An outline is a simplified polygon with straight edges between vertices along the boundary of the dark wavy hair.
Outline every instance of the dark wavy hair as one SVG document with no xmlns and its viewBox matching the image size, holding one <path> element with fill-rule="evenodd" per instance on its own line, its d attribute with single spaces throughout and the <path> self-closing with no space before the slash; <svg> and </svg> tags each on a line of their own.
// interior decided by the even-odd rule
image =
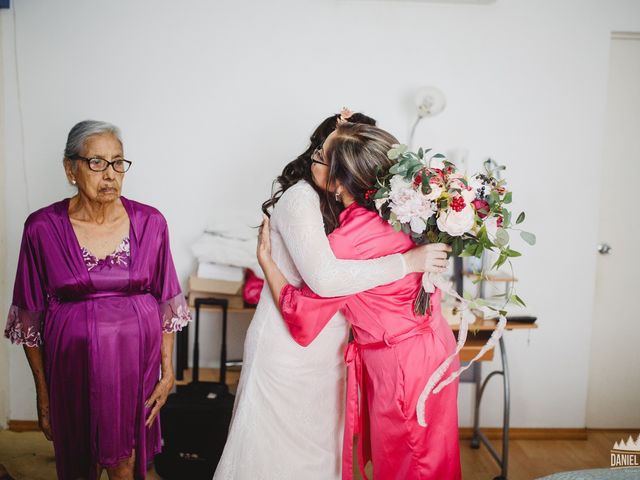
<svg viewBox="0 0 640 480">
<path fill-rule="evenodd" d="M 332 195 L 327 195 L 325 191 L 315 185 L 311 172 L 311 156 L 315 149 L 321 146 L 329 135 L 336 129 L 341 114 L 336 114 L 328 117 L 319 124 L 310 137 L 310 143 L 307 149 L 294 160 L 287 164 L 280 175 L 274 180 L 272 188 L 272 196 L 262 204 L 262 211 L 270 217 L 269 209 L 273 208 L 285 191 L 300 181 L 305 180 L 315 189 L 319 196 L 322 215 L 324 220 L 325 230 L 327 234 L 334 230 L 338 224 L 338 216 L 343 204 L 338 203 Z M 353 113 L 346 123 L 376 125 L 376 120 L 361 113 Z"/>
</svg>

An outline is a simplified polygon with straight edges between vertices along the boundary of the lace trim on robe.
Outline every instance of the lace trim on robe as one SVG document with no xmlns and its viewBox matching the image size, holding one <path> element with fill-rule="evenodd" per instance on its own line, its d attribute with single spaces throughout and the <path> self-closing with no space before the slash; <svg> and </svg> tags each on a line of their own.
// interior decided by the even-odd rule
<svg viewBox="0 0 640 480">
<path fill-rule="evenodd" d="M 99 259 L 95 256 L 85 247 L 81 247 L 82 254 L 86 267 L 90 271 L 99 266 L 105 265 L 111 267 L 116 266 L 120 266 L 125 268 L 129 266 L 130 250 L 130 241 L 128 237 L 125 237 L 113 253 L 103 259 Z"/>
<path fill-rule="evenodd" d="M 163 332 L 168 333 L 179 331 L 184 327 L 192 320 L 191 316 L 191 312 L 186 302 L 184 295 L 181 293 L 164 302 L 160 303 L 160 309 Z"/>
<path fill-rule="evenodd" d="M 36 311 L 34 312 L 22 309 L 15 305 L 12 305 L 9 310 L 7 324 L 4 333 L 5 337 L 9 339 L 14 344 L 22 344 L 28 347 L 40 347 L 43 343 L 42 335 L 44 311 Z"/>
</svg>

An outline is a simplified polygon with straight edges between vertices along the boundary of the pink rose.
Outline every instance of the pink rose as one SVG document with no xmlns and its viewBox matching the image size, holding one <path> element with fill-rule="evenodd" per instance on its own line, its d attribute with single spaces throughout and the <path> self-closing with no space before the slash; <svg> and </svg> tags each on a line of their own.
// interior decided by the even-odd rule
<svg viewBox="0 0 640 480">
<path fill-rule="evenodd" d="M 488 215 L 489 211 L 489 203 L 484 200 L 480 199 L 476 199 L 471 202 L 475 208 L 480 218 L 484 218 Z"/>
</svg>

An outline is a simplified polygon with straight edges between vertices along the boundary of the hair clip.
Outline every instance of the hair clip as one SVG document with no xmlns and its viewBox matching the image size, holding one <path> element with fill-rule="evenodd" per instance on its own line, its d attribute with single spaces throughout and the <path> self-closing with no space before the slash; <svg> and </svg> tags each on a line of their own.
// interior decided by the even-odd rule
<svg viewBox="0 0 640 480">
<path fill-rule="evenodd" d="M 340 116 L 337 121 L 338 124 L 341 124 L 347 122 L 349 118 L 353 115 L 353 113 L 349 108 L 345 107 L 343 107 L 341 111 Z"/>
</svg>

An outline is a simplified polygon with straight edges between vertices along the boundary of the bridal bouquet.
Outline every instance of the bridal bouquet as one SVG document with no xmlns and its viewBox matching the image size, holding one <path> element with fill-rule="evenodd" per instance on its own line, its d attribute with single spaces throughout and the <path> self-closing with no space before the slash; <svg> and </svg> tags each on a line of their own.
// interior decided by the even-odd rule
<svg viewBox="0 0 640 480">
<path fill-rule="evenodd" d="M 431 149 L 420 149 L 416 152 L 408 151 L 407 145 L 395 145 L 388 153 L 389 158 L 398 162 L 387 172 L 380 172 L 375 191 L 370 192 L 380 215 L 390 223 L 396 231 L 402 231 L 411 236 L 416 244 L 441 242 L 452 246 L 452 256 L 474 256 L 480 258 L 485 250 L 494 251 L 499 255 L 490 269 L 498 269 L 510 258 L 522 255 L 509 246 L 510 238 L 509 230 L 518 230 L 522 239 L 531 245 L 535 244 L 535 235 L 515 227 L 524 221 L 526 213 L 522 212 L 514 219 L 508 207 L 512 200 L 512 192 L 507 190 L 505 180 L 498 180 L 485 161 L 485 172 L 468 177 L 460 171 L 440 153 L 432 153 Z M 437 275 L 425 274 L 423 288 L 416 304 L 416 312 L 424 315 L 429 305 L 429 296 L 440 279 Z M 522 304 L 522 300 L 515 294 L 509 300 Z"/>
<path fill-rule="evenodd" d="M 512 193 L 507 190 L 505 181 L 495 177 L 490 161 L 485 162 L 485 172 L 468 177 L 442 154 L 420 148 L 417 152 L 412 152 L 404 145 L 394 145 L 387 157 L 397 162 L 387 171 L 379 172 L 376 188 L 367 192 L 367 198 L 374 201 L 379 214 L 391 224 L 396 231 L 402 231 L 410 235 L 417 244 L 441 242 L 452 246 L 452 256 L 474 256 L 480 258 L 484 251 L 494 251 L 498 257 L 490 269 L 497 269 L 510 259 L 522 255 L 510 247 L 510 231 L 519 231 L 522 239 L 531 245 L 535 244 L 535 235 L 517 228 L 525 219 L 525 212 L 520 212 L 515 219 L 508 207 L 512 201 Z M 472 363 L 497 344 L 506 326 L 506 312 L 503 307 L 509 302 L 524 305 L 523 301 L 511 291 L 495 297 L 504 297 L 504 304 L 497 308 L 485 299 L 462 298 L 451 288 L 451 283 L 438 274 L 424 273 L 423 286 L 415 305 L 416 313 L 425 314 L 429 306 L 429 294 L 434 292 L 436 287 L 457 299 L 468 308 L 484 306 L 499 313 L 497 325 L 486 343 L 467 364 L 443 379 L 446 372 L 465 344 L 468 328 L 467 315 L 462 315 L 455 352 L 447 357 L 431 375 L 419 398 L 416 408 L 419 425 L 426 426 L 425 403 L 430 394 L 437 393 L 461 375 Z M 480 278 L 484 278 L 485 272 L 476 272 Z"/>
</svg>

